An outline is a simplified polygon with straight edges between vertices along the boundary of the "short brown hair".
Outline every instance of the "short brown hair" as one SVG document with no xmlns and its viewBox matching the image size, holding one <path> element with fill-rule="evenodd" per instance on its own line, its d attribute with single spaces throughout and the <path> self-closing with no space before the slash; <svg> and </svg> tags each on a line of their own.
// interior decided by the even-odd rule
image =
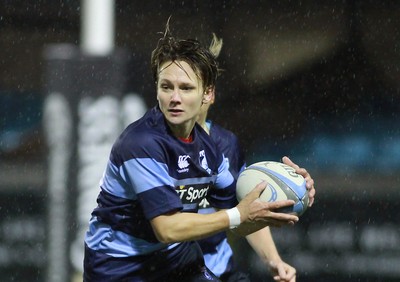
<svg viewBox="0 0 400 282">
<path fill-rule="evenodd" d="M 217 38 L 214 33 L 209 49 L 202 46 L 198 40 L 194 39 L 176 39 L 170 34 L 168 23 L 166 29 L 166 30 L 162 38 L 158 42 L 157 48 L 153 50 L 151 56 L 151 68 L 154 80 L 157 84 L 158 77 L 160 70 L 160 66 L 164 63 L 169 61 L 174 62 L 179 60 L 184 61 L 190 65 L 191 67 L 203 82 L 203 87 L 215 86 L 218 77 L 220 73 L 220 70 L 218 65 L 217 58 L 222 47 L 222 40 Z"/>
</svg>

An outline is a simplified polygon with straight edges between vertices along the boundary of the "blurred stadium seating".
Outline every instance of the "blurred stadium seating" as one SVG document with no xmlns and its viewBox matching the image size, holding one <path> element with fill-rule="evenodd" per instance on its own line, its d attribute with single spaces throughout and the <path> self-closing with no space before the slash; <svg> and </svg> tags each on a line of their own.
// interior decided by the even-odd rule
<svg viewBox="0 0 400 282">
<path fill-rule="evenodd" d="M 366 171 L 385 174 L 400 170 L 400 129 L 397 125 L 399 121 L 382 118 L 371 121 L 367 119 L 361 121 L 355 126 L 338 129 L 328 127 L 317 129 L 315 128 L 304 131 L 301 136 L 295 139 L 269 143 L 264 141 L 256 143 L 251 151 L 254 152 L 251 156 L 250 162 L 269 159 L 277 160 L 284 155 L 289 155 L 293 160 L 315 172 L 330 170 L 339 173 L 349 173 L 353 172 Z M 345 123 L 345 120 L 339 123 Z"/>
<path fill-rule="evenodd" d="M 39 143 L 45 144 L 38 139 L 40 134 L 42 118 L 42 105 L 43 101 L 42 96 L 38 93 L 19 91 L 0 91 L 0 110 L 1 114 L 0 123 L 0 152 L 3 157 L 12 156 L 16 158 L 18 154 L 25 155 L 34 155 Z"/>
</svg>

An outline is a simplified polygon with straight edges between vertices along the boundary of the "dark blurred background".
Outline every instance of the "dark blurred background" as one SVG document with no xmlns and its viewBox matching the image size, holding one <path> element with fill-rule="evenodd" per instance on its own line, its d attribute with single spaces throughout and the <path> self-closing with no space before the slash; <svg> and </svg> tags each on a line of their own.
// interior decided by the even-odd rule
<svg viewBox="0 0 400 282">
<path fill-rule="evenodd" d="M 294 228 L 272 230 L 283 259 L 297 267 L 299 281 L 400 281 L 399 187 L 400 149 L 399 109 L 400 105 L 400 1 L 372 1 L 343 0 L 339 1 L 137 1 L 117 0 L 115 12 L 115 46 L 130 52 L 127 91 L 138 93 L 149 107 L 155 105 L 155 92 L 149 68 L 150 55 L 171 14 L 171 31 L 178 37 L 194 37 L 208 45 L 213 31 L 225 41 L 219 60 L 224 71 L 218 82 L 217 102 L 211 112 L 212 119 L 239 135 L 249 163 L 262 160 L 278 160 L 285 155 L 310 171 L 316 183 L 317 195 L 315 204 Z M 45 48 L 49 45 L 66 43 L 79 46 L 81 3 L 77 0 L 55 1 L 1 0 L 0 5 L 0 271 L 2 281 L 45 281 L 48 261 L 47 226 L 48 149 L 43 128 L 43 106 L 47 93 Z M 244 241 L 232 237 L 234 247 L 242 254 L 238 259 L 244 269 L 250 272 L 255 281 L 273 281 Z"/>
</svg>

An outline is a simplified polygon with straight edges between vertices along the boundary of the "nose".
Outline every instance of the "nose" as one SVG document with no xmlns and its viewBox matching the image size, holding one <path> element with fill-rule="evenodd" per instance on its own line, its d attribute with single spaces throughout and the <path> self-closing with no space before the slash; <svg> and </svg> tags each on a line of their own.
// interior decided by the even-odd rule
<svg viewBox="0 0 400 282">
<path fill-rule="evenodd" d="M 179 102 L 181 101 L 181 97 L 178 89 L 176 89 L 172 91 L 171 100 L 173 102 Z"/>
</svg>

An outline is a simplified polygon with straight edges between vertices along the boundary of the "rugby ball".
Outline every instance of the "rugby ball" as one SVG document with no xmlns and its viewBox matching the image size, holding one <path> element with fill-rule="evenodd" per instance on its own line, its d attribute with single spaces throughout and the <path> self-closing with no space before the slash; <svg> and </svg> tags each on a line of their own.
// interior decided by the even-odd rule
<svg viewBox="0 0 400 282">
<path fill-rule="evenodd" d="M 260 195 L 260 200 L 268 202 L 273 202 L 283 200 L 294 200 L 295 204 L 292 206 L 281 209 L 278 212 L 292 213 L 301 216 L 307 209 L 309 200 L 304 177 L 296 173 L 294 168 L 279 162 L 269 161 L 261 161 L 253 164 L 247 167 L 238 177 L 236 189 L 236 193 L 238 201 L 244 198 L 256 185 L 265 180 L 268 184 L 264 191 Z"/>
</svg>

